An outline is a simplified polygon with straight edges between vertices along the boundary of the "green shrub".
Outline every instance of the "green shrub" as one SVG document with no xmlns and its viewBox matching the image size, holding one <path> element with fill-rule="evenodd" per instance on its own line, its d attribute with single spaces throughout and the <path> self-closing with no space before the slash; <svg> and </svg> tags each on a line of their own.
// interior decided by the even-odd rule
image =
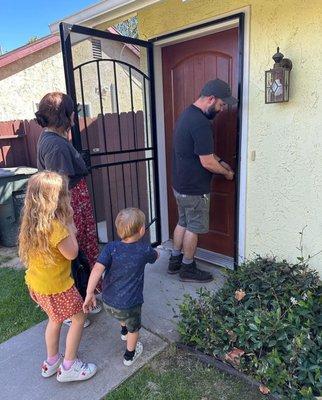
<svg viewBox="0 0 322 400">
<path fill-rule="evenodd" d="M 216 294 L 204 289 L 199 290 L 196 299 L 188 295 L 180 307 L 181 317 L 179 324 L 179 330 L 182 342 L 193 346 L 209 354 L 228 358 L 238 369 L 251 375 L 268 387 L 272 393 L 280 395 L 284 399 L 311 399 L 321 393 L 322 385 L 321 361 L 322 357 L 321 320 L 321 287 L 317 272 L 311 271 L 303 261 L 294 265 L 274 259 L 258 257 L 254 260 L 246 263 L 230 274 L 221 291 Z M 246 352 L 241 357 L 231 358 L 237 348 Z"/>
</svg>

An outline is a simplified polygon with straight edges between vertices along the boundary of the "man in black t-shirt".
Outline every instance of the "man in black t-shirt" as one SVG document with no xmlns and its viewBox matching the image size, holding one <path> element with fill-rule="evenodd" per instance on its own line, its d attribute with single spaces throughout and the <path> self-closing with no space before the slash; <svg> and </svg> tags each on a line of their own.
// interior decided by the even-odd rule
<svg viewBox="0 0 322 400">
<path fill-rule="evenodd" d="M 198 234 L 207 233 L 209 229 L 209 206 L 211 181 L 213 173 L 222 174 L 228 181 L 233 179 L 234 173 L 229 165 L 214 153 L 214 145 L 212 125 L 210 121 L 215 117 L 217 113 L 221 112 L 226 104 L 233 105 L 238 101 L 232 96 L 229 85 L 224 81 L 217 79 L 208 82 L 203 88 L 199 98 L 191 105 L 182 112 L 177 121 L 174 134 L 173 151 L 172 182 L 178 208 L 179 220 L 175 229 L 173 242 L 174 246 L 169 262 L 168 273 L 172 274 L 179 273 L 181 281 L 208 282 L 213 279 L 211 274 L 197 268 L 194 258 L 198 240 Z"/>
</svg>

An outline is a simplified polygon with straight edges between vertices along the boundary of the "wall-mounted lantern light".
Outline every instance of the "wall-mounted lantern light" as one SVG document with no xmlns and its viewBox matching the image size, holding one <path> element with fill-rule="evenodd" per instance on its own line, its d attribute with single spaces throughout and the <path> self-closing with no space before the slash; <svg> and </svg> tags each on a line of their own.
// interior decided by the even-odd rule
<svg viewBox="0 0 322 400">
<path fill-rule="evenodd" d="M 265 104 L 284 102 L 290 101 L 289 100 L 290 74 L 292 67 L 292 63 L 290 59 L 284 58 L 283 54 L 279 52 L 279 46 L 277 49 L 277 53 L 272 57 L 275 63 L 272 69 L 265 71 Z"/>
</svg>

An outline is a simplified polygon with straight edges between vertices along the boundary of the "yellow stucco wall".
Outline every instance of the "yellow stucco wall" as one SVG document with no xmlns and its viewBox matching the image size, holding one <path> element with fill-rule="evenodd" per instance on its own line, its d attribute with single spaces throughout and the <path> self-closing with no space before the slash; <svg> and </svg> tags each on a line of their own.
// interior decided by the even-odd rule
<svg viewBox="0 0 322 400">
<path fill-rule="evenodd" d="M 146 39 L 221 15 L 250 4 L 249 124 L 248 137 L 246 229 L 246 256 L 253 257 L 254 253 L 271 254 L 294 261 L 299 254 L 299 233 L 305 225 L 303 242 L 305 255 L 312 255 L 322 250 L 322 73 L 322 54 L 320 46 L 322 35 L 322 0 L 249 0 L 248 2 L 239 0 L 190 0 L 186 2 L 179 0 L 166 0 L 138 12 L 140 37 Z M 290 102 L 284 104 L 264 105 L 264 71 L 272 66 L 271 56 L 279 45 L 283 54 L 294 62 L 291 74 L 291 87 Z M 310 264 L 322 273 L 322 253 L 311 260 Z M 256 153 L 256 161 L 251 161 L 250 154 L 254 149 Z"/>
</svg>

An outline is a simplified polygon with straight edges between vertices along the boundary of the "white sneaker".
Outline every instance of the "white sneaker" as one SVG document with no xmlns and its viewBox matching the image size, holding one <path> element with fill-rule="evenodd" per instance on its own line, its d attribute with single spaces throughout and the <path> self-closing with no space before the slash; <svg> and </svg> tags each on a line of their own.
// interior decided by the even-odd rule
<svg viewBox="0 0 322 400">
<path fill-rule="evenodd" d="M 72 320 L 71 319 L 67 319 L 63 321 L 64 324 L 68 326 L 71 326 L 72 322 Z M 85 319 L 84 324 L 84 328 L 88 327 L 91 323 L 89 319 Z"/>
<path fill-rule="evenodd" d="M 137 342 L 137 343 L 134 356 L 132 360 L 129 360 L 123 359 L 123 362 L 125 366 L 131 366 L 137 359 L 142 353 L 143 351 L 143 346 L 141 342 Z"/>
<path fill-rule="evenodd" d="M 102 307 L 100 303 L 98 302 L 97 302 L 95 307 L 94 307 L 88 312 L 91 314 L 95 314 L 99 313 L 102 309 Z"/>
<path fill-rule="evenodd" d="M 42 369 L 41 374 L 44 378 L 50 377 L 55 374 L 56 374 L 61 363 L 63 359 L 63 357 L 61 354 L 60 356 L 56 363 L 52 365 L 48 364 L 49 363 L 45 360 L 42 365 Z"/>
<path fill-rule="evenodd" d="M 62 362 L 58 370 L 57 376 L 57 380 L 60 382 L 83 381 L 91 378 L 97 371 L 97 366 L 92 363 L 83 363 L 81 360 L 77 359 L 74 363 L 69 370 L 64 370 Z"/>
</svg>

